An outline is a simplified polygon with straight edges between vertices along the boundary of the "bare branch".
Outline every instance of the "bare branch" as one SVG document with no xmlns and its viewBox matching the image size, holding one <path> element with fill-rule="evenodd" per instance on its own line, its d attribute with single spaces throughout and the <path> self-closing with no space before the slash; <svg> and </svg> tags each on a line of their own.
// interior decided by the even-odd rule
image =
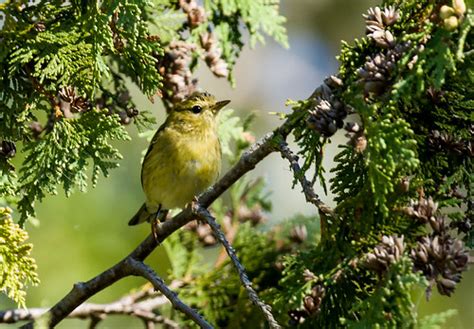
<svg viewBox="0 0 474 329">
<path fill-rule="evenodd" d="M 281 328 L 281 327 L 272 315 L 270 306 L 261 301 L 253 287 L 243 266 L 238 259 L 233 248 L 227 240 L 224 234 L 220 228 L 220 226 L 206 208 L 197 206 L 195 209 L 196 213 L 201 219 L 206 221 L 211 227 L 218 240 L 219 240 L 224 247 L 236 268 L 239 274 L 240 279 L 249 296 L 249 299 L 260 308 L 270 327 L 271 328 Z"/>
<path fill-rule="evenodd" d="M 282 157 L 286 159 L 290 162 L 290 166 L 294 174 L 295 178 L 299 181 L 304 193 L 307 202 L 311 203 L 317 207 L 320 212 L 326 215 L 333 215 L 333 210 L 319 199 L 313 188 L 311 183 L 307 180 L 298 163 L 298 158 L 291 150 L 288 145 L 285 141 L 281 141 L 279 145 L 279 149 Z"/>
<path fill-rule="evenodd" d="M 104 315 L 92 315 L 90 318 L 89 329 L 95 329 L 97 326 L 105 317 Z"/>
<path fill-rule="evenodd" d="M 31 320 L 39 318 L 47 310 L 43 308 L 35 308 L 27 309 L 21 308 L 19 309 L 14 309 L 10 310 L 0 311 L 0 323 L 15 323 L 20 321 Z"/>
<path fill-rule="evenodd" d="M 152 321 L 144 321 L 145 327 L 147 329 L 154 329 L 155 327 L 155 323 Z"/>
<path fill-rule="evenodd" d="M 170 300 L 173 306 L 188 316 L 192 320 L 202 328 L 213 328 L 204 318 L 191 308 L 180 300 L 175 292 L 168 288 L 168 287 L 160 277 L 148 266 L 142 262 L 130 259 L 131 265 L 133 268 L 133 274 L 144 277 L 145 278 L 152 283 L 155 289 L 158 290 Z"/>
<path fill-rule="evenodd" d="M 67 316 L 68 318 L 91 319 L 91 322 L 89 326 L 96 325 L 97 321 L 103 320 L 107 315 L 128 315 L 139 318 L 147 322 L 151 322 L 164 324 L 171 328 L 180 328 L 177 323 L 160 315 L 156 314 L 152 311 L 170 302 L 164 295 L 155 293 L 153 288 L 149 289 L 143 290 L 130 294 L 114 302 L 106 304 L 84 303 Z M 17 309 L 2 311 L 0 313 L 0 323 L 13 323 L 38 319 L 49 310 L 46 308 L 31 308 L 29 309 Z M 173 281 L 169 286 L 176 289 L 182 285 L 179 281 Z"/>
</svg>

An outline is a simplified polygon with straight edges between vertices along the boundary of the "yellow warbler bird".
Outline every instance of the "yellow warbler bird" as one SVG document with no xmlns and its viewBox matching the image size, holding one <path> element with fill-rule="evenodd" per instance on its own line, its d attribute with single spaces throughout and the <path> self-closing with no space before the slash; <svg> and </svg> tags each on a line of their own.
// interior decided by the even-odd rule
<svg viewBox="0 0 474 329">
<path fill-rule="evenodd" d="M 146 202 L 129 222 L 129 226 L 148 221 L 153 223 L 164 218 L 170 208 L 182 208 L 196 196 L 210 186 L 219 176 L 221 164 L 221 152 L 217 129 L 217 112 L 231 101 L 226 100 L 217 102 L 214 96 L 207 93 L 196 92 L 172 108 L 164 124 L 158 129 L 151 142 L 142 165 L 141 178 L 142 186 L 146 196 Z M 155 226 L 151 226 L 155 234 Z"/>
</svg>

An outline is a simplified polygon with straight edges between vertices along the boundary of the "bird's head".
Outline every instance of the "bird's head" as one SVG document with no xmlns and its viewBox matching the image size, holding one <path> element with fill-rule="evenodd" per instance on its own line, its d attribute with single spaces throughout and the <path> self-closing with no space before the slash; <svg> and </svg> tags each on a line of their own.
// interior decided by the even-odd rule
<svg viewBox="0 0 474 329">
<path fill-rule="evenodd" d="M 182 125 L 184 129 L 199 129 L 197 130 L 206 129 L 217 129 L 216 118 L 219 111 L 230 102 L 229 100 L 219 101 L 212 95 L 206 92 L 195 92 L 187 98 L 174 106 L 169 113 L 169 120 L 174 124 Z"/>
</svg>

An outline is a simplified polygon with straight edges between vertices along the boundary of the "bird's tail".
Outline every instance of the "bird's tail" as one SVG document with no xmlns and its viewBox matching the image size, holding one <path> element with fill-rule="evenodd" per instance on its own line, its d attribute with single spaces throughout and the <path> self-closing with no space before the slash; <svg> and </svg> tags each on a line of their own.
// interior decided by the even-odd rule
<svg viewBox="0 0 474 329">
<path fill-rule="evenodd" d="M 128 223 L 129 226 L 131 226 L 139 224 L 144 222 L 149 221 L 151 215 L 153 215 L 148 212 L 145 202 L 137 212 L 130 220 Z"/>
</svg>

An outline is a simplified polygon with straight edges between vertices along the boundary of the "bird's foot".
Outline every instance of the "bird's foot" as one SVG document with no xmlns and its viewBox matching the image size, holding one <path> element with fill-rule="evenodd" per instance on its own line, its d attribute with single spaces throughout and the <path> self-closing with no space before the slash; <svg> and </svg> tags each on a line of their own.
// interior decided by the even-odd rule
<svg viewBox="0 0 474 329">
<path fill-rule="evenodd" d="M 161 223 L 159 219 L 158 218 L 154 218 L 151 222 L 151 231 L 156 242 L 158 243 L 158 232 L 160 223 Z"/>
</svg>

